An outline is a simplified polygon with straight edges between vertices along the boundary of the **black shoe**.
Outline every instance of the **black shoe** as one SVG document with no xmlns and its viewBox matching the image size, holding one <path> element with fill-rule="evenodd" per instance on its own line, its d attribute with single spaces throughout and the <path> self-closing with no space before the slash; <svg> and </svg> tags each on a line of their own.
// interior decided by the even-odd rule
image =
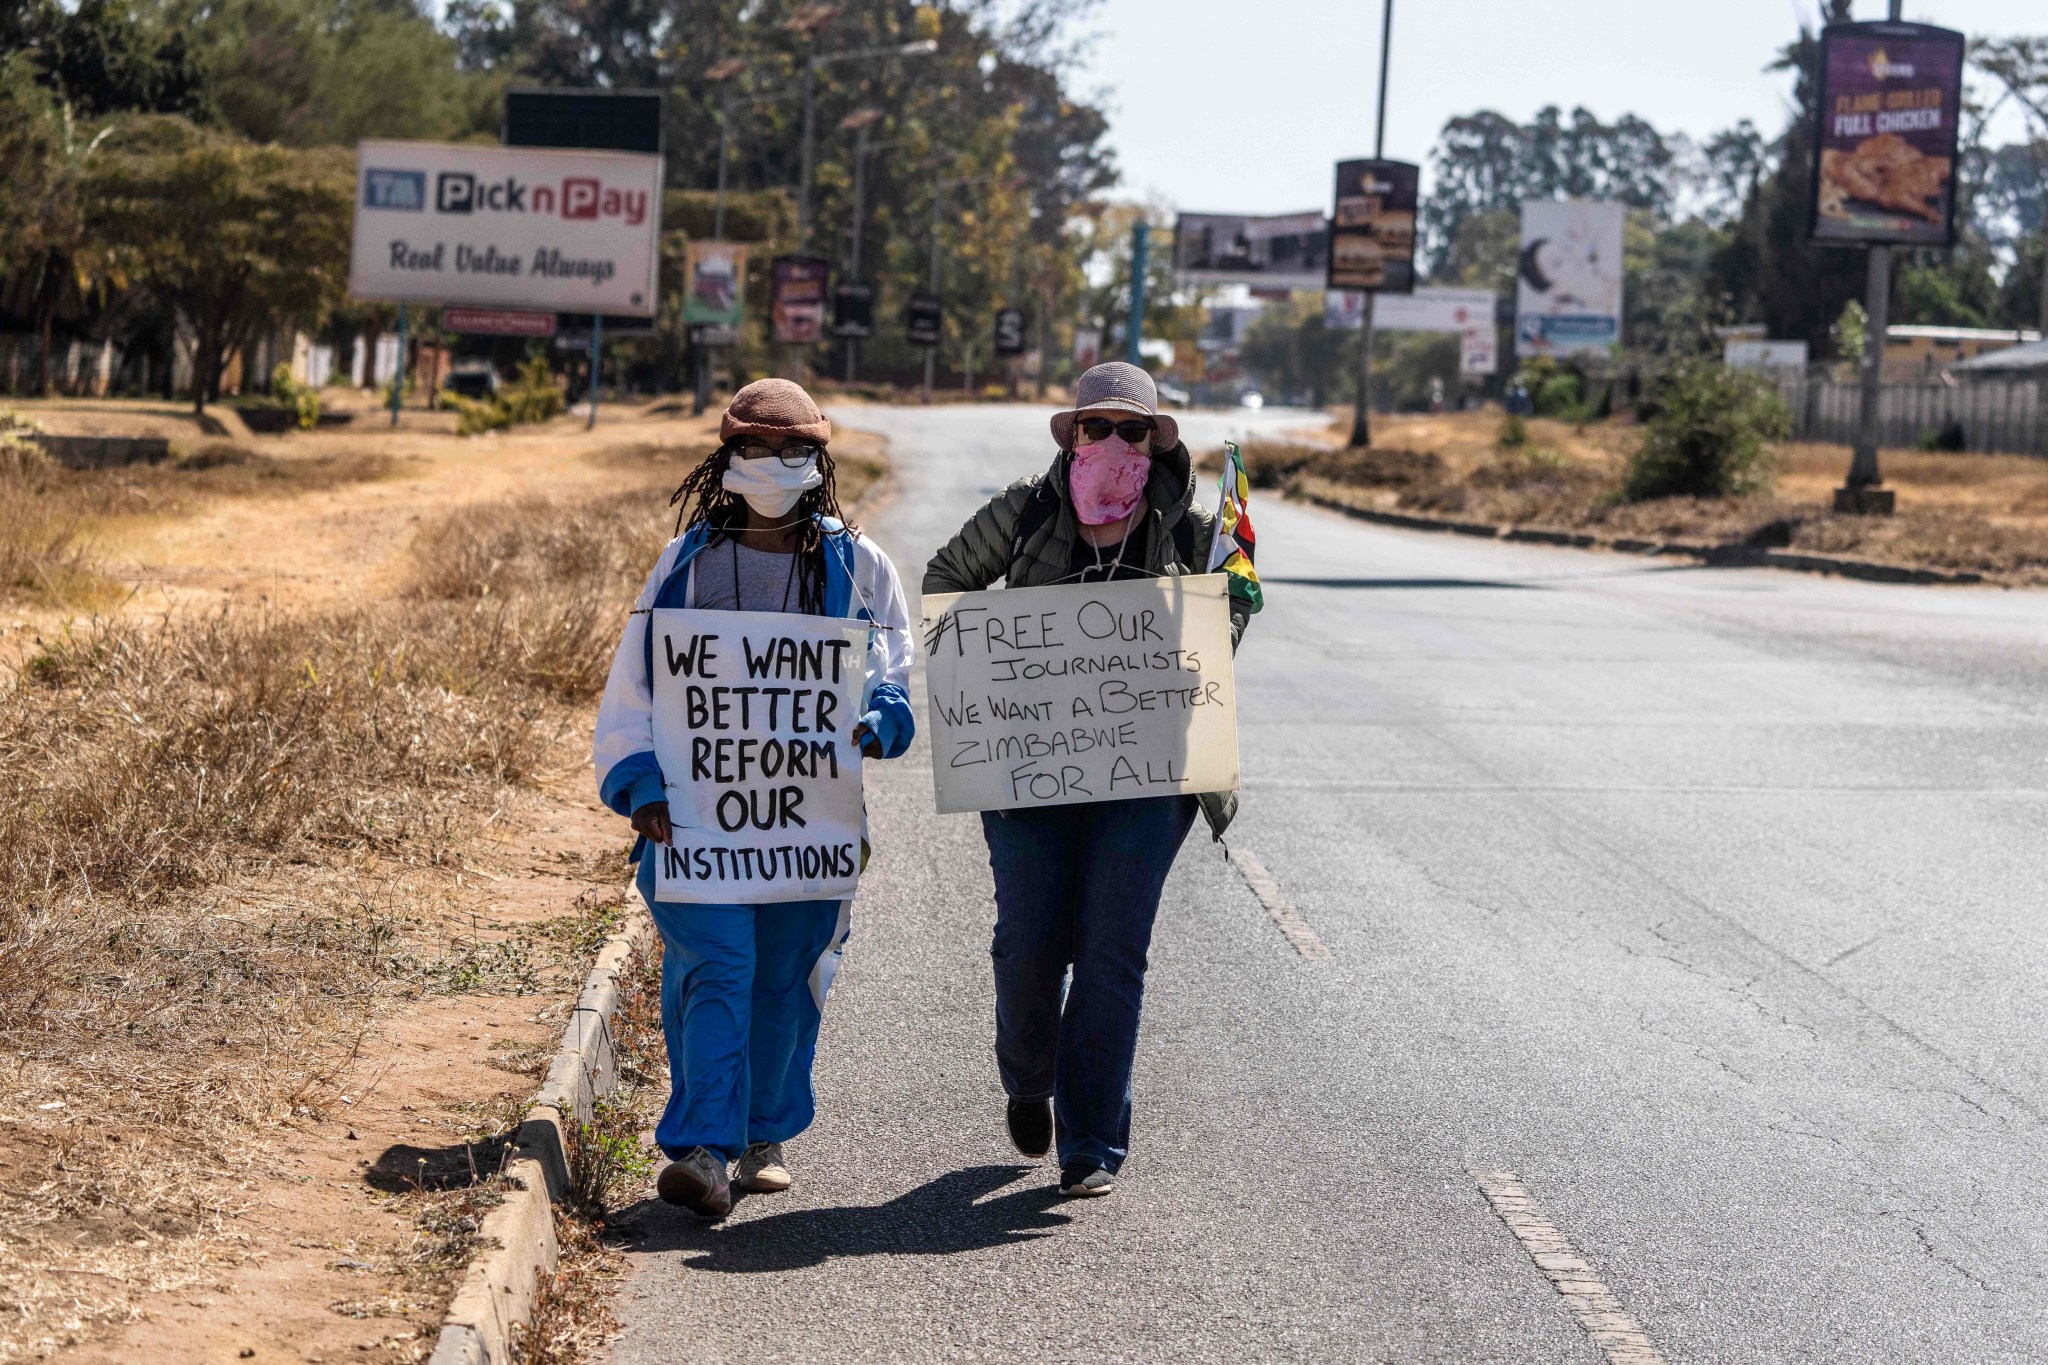
<svg viewBox="0 0 2048 1365">
<path fill-rule="evenodd" d="M 1062 1168 L 1060 1180 L 1060 1193 L 1067 1197 L 1089 1197 L 1106 1196 L 1114 1189 L 1113 1178 L 1107 1171 L 1087 1162 L 1073 1162 Z"/>
<path fill-rule="evenodd" d="M 1053 1122 L 1050 1102 L 1047 1098 L 1027 1099 L 1010 1098 L 1007 1105 L 1006 1120 L 1009 1135 L 1016 1149 L 1024 1156 L 1038 1158 L 1045 1156 L 1050 1149 L 1053 1133 Z"/>
</svg>

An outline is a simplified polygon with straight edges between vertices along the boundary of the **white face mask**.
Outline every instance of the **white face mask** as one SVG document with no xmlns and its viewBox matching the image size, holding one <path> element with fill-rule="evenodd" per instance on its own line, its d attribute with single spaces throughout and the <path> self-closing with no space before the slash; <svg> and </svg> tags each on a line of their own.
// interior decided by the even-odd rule
<svg viewBox="0 0 2048 1365">
<path fill-rule="evenodd" d="M 745 459 L 735 456 L 730 460 L 722 479 L 723 488 L 742 496 L 756 513 L 767 518 L 780 518 L 792 509 L 805 492 L 822 484 L 823 476 L 814 457 L 797 466 L 785 465 L 780 458 Z"/>
</svg>

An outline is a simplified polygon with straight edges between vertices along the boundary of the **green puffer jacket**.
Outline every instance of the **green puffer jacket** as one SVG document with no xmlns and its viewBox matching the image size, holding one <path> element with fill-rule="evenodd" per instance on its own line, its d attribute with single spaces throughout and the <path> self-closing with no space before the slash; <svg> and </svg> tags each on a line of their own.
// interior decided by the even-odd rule
<svg viewBox="0 0 2048 1365">
<path fill-rule="evenodd" d="M 1044 474 L 1019 479 L 990 500 L 930 559 L 921 588 L 926 594 L 984 590 L 1002 578 L 1007 588 L 1049 585 L 1069 576 L 1079 532 L 1066 485 L 1067 456 L 1062 452 Z M 1200 574 L 1206 567 L 1215 529 L 1213 513 L 1195 502 L 1196 480 L 1185 444 L 1154 456 L 1146 491 L 1146 515 L 1134 534 L 1143 536 L 1126 562 L 1153 574 Z M 1198 798 L 1215 838 L 1220 839 L 1238 809 L 1235 792 L 1204 794 Z M 1058 508 L 1019 548 L 1015 540 L 1033 499 L 1058 498 Z M 1228 601 L 1234 650 L 1255 608 L 1233 594 Z M 1175 527 L 1185 520 L 1193 533 L 1175 536 Z M 1184 558 L 1177 540 L 1188 542 L 1189 552 Z"/>
</svg>

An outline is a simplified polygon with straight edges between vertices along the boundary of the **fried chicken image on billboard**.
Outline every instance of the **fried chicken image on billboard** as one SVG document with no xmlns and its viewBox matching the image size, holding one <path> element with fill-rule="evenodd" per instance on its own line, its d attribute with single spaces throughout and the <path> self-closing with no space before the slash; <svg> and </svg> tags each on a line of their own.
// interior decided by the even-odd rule
<svg viewBox="0 0 2048 1365">
<path fill-rule="evenodd" d="M 1926 155 L 1895 134 L 1883 133 L 1864 140 L 1851 153 L 1829 148 L 1821 156 L 1819 210 L 1824 217 L 1849 218 L 1848 200 L 1856 200 L 1894 211 L 1910 214 L 1937 225 L 1946 221 L 1944 193 L 1950 179 L 1951 159 Z"/>
</svg>

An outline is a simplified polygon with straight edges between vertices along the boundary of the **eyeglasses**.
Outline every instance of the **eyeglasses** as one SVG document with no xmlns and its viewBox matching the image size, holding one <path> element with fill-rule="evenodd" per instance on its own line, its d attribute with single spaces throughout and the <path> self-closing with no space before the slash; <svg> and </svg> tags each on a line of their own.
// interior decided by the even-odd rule
<svg viewBox="0 0 2048 1365">
<path fill-rule="evenodd" d="M 824 454 L 826 447 L 820 444 L 799 440 L 786 445 L 779 450 L 761 442 L 736 443 L 731 448 L 736 457 L 749 460 L 758 460 L 772 457 L 779 458 L 784 465 L 792 468 L 801 466 Z"/>
<path fill-rule="evenodd" d="M 1078 420 L 1077 427 L 1081 434 L 1091 441 L 1100 441 L 1108 438 L 1112 431 L 1127 443 L 1133 445 L 1149 442 L 1155 428 L 1152 422 L 1135 419 L 1114 422 L 1109 419 L 1100 417 L 1086 417 Z"/>
</svg>

